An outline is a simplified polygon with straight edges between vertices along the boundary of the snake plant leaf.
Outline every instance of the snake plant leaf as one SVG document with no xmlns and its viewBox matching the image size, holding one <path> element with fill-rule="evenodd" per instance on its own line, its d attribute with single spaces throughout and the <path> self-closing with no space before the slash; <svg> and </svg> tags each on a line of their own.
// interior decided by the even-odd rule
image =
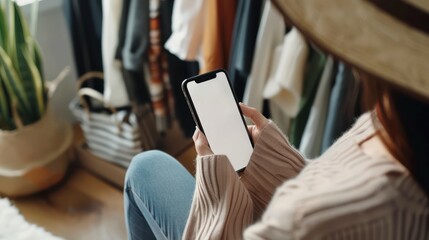
<svg viewBox="0 0 429 240">
<path fill-rule="evenodd" d="M 20 52 L 29 50 L 32 46 L 32 40 L 28 30 L 28 28 L 25 21 L 24 20 L 19 7 L 14 1 L 13 5 L 14 15 L 15 35 L 15 49 L 13 49 L 15 54 L 16 59 L 12 59 L 16 61 L 12 61 L 14 64 L 15 69 L 19 69 L 17 72 L 18 76 L 24 81 L 25 81 L 25 77 L 21 76 L 23 74 L 21 68 L 20 70 L 19 68 L 21 64 L 25 61 L 23 58 L 23 54 Z"/>
<path fill-rule="evenodd" d="M 23 83 L 24 89 L 27 94 L 27 96 L 31 105 L 32 110 L 36 110 L 32 113 L 36 116 L 36 120 L 40 118 L 43 114 L 45 109 L 45 99 L 44 94 L 45 94 L 43 82 L 40 73 L 32 59 L 29 52 L 23 49 L 18 53 L 23 55 L 24 61 L 21 63 L 20 61 L 20 68 L 22 72 L 22 77 L 26 80 Z"/>
<path fill-rule="evenodd" d="M 17 45 L 17 49 L 19 49 L 22 45 L 26 45 L 33 44 L 31 43 L 33 42 L 28 40 L 32 38 L 31 37 L 28 27 L 19 7 L 16 2 L 13 2 L 14 14 L 15 26 L 14 24 L 15 30 L 15 41 Z"/>
<path fill-rule="evenodd" d="M 31 35 L 27 24 L 19 7 L 15 1 L 13 4 L 14 10 L 14 18 L 15 22 L 14 24 L 15 28 L 15 32 L 16 50 L 18 51 L 24 46 L 26 46 L 36 65 L 40 73 L 42 72 L 42 65 L 40 49 L 36 42 Z M 33 8 L 31 15 L 32 20 L 37 24 L 37 12 L 32 12 L 38 8 Z M 38 5 L 38 2 L 34 2 L 33 5 Z"/>
<path fill-rule="evenodd" d="M 15 16 L 14 3 L 10 0 L 6 0 L 6 5 L 7 13 L 8 13 L 7 17 L 8 29 L 7 27 L 8 35 L 8 44 L 6 50 L 7 54 L 10 58 L 14 65 L 17 66 L 18 64 L 16 58 L 16 46 L 15 31 L 16 33 L 15 24 Z"/>
<path fill-rule="evenodd" d="M 1 74 L 2 72 L 2 80 L 4 84 L 5 88 L 10 95 L 11 100 L 15 99 L 17 104 L 17 108 L 20 113 L 26 115 L 31 114 L 30 105 L 26 94 L 23 87 L 22 82 L 13 66 L 11 58 L 7 55 L 3 48 L 0 47 L 0 66 L 2 69 Z"/>
<path fill-rule="evenodd" d="M 40 48 L 37 43 L 33 38 L 24 18 L 23 17 L 18 5 L 15 4 L 16 31 L 21 34 L 18 35 L 19 39 L 16 41 L 19 42 L 24 41 L 26 46 L 27 46 L 29 51 L 30 55 L 34 61 L 39 72 L 43 80 L 42 60 L 41 55 Z M 38 3 L 37 1 L 32 4 L 31 18 L 31 22 L 34 33 L 35 34 L 37 22 L 37 15 Z"/>
<path fill-rule="evenodd" d="M 43 80 L 42 71 L 42 62 L 40 50 L 36 42 L 32 37 L 24 17 L 19 7 L 15 1 L 9 0 L 0 0 L 0 129 L 15 129 L 17 124 L 16 119 L 19 119 L 19 124 L 27 125 L 36 121 L 41 117 L 45 110 L 45 105 L 47 101 L 47 95 Z M 34 7 L 32 14 L 36 14 L 38 9 Z M 38 22 L 34 22 L 34 30 L 37 23 Z M 36 15 L 32 18 L 34 21 Z"/>
<path fill-rule="evenodd" d="M 0 47 L 2 47 L 5 49 L 7 49 L 8 34 L 7 27 L 7 19 L 5 13 L 5 6 L 4 4 L 0 4 Z"/>
<path fill-rule="evenodd" d="M 15 127 L 11 118 L 11 114 L 10 109 L 8 103 L 9 103 L 6 90 L 3 83 L 1 73 L 0 75 L 0 129 L 12 130 Z M 0 8 L 0 47 L 7 49 L 8 36 L 7 21 L 7 17 L 5 13 L 6 7 L 7 9 L 6 1 L 1 1 Z"/>
<path fill-rule="evenodd" d="M 33 88 L 29 87 L 27 92 L 29 96 L 30 103 L 34 102 L 37 103 L 37 107 L 33 106 L 32 105 L 32 109 L 37 110 L 36 116 L 39 117 L 43 114 L 44 110 L 45 98 L 43 95 L 45 94 L 45 88 L 43 80 L 43 73 L 41 55 L 39 47 L 36 42 L 32 37 L 26 22 L 18 6 L 15 2 L 14 6 L 15 14 L 15 24 L 17 39 L 17 54 L 18 62 L 20 65 L 20 70 L 21 76 L 23 80 L 24 86 L 33 86 Z M 21 68 L 23 61 L 27 66 Z M 21 60 L 23 55 L 25 57 L 24 61 Z M 32 16 L 33 22 L 36 17 Z M 32 11 L 32 15 L 36 13 Z M 34 99 L 30 96 L 35 96 Z M 38 4 L 37 2 L 32 4 Z"/>
<path fill-rule="evenodd" d="M 5 89 L 4 85 L 1 79 L 1 74 L 0 76 L 0 129 L 8 130 L 12 130 L 16 129 L 16 127 L 12 118 L 12 112 L 10 111 L 10 107 L 8 104 L 10 101 L 8 99 L 7 93 Z"/>
<path fill-rule="evenodd" d="M 39 45 L 33 39 L 33 45 L 32 43 L 33 48 L 33 52 L 34 56 L 33 55 L 34 62 L 39 72 L 42 79 L 44 79 L 43 70 L 43 66 L 42 57 Z M 44 85 L 44 82 L 43 83 Z"/>
</svg>

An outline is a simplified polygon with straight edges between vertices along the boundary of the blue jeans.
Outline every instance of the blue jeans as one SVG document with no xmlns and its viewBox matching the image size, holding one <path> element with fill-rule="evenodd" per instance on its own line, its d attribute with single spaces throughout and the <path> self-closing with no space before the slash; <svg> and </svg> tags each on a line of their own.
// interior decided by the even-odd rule
<svg viewBox="0 0 429 240">
<path fill-rule="evenodd" d="M 190 210 L 195 184 L 195 179 L 177 160 L 165 153 L 157 150 L 153 150 L 144 152 L 134 157 L 127 171 L 125 180 L 124 195 L 125 214 L 128 236 L 129 239 L 181 239 Z"/>
</svg>

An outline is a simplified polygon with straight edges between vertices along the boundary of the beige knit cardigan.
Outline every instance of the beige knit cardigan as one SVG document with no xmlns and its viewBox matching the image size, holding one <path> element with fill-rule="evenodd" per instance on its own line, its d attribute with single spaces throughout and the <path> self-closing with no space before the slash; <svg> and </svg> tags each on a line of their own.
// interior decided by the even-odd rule
<svg viewBox="0 0 429 240">
<path fill-rule="evenodd" d="M 355 125 L 346 133 L 325 153 L 317 159 L 308 162 L 289 144 L 287 139 L 271 120 L 263 130 L 255 145 L 254 151 L 249 164 L 240 179 L 225 156 L 221 155 L 212 155 L 197 158 L 196 185 L 191 211 L 185 229 L 183 239 L 406 239 L 429 239 L 429 207 L 428 199 L 406 169 L 401 164 L 386 157 L 375 157 L 366 154 L 358 144 L 375 132 L 369 112 L 358 119 Z"/>
</svg>

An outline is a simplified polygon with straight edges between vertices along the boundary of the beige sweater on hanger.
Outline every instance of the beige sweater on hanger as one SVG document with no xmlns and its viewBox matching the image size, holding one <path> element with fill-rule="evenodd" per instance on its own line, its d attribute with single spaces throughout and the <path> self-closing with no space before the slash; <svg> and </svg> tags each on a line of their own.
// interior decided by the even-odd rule
<svg viewBox="0 0 429 240">
<path fill-rule="evenodd" d="M 196 187 L 190 214 L 184 233 L 183 239 L 358 239 L 429 239 L 429 200 L 407 171 L 401 164 L 386 157 L 375 157 L 364 152 L 359 144 L 375 132 L 369 112 L 360 117 L 354 127 L 345 134 L 324 154 L 318 159 L 307 163 L 299 153 L 289 143 L 272 121 L 268 124 L 257 141 L 250 163 L 240 179 L 234 171 L 226 156 L 218 155 L 199 157 L 197 161 Z"/>
</svg>

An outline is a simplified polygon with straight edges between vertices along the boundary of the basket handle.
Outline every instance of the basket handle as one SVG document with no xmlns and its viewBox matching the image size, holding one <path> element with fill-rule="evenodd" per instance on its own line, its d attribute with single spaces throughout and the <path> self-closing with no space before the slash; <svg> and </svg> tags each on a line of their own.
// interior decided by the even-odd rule
<svg viewBox="0 0 429 240">
<path fill-rule="evenodd" d="M 104 98 L 102 94 L 99 92 L 91 88 L 82 88 L 78 90 L 77 94 L 79 98 L 79 100 L 82 106 L 88 117 L 89 119 L 91 115 L 91 112 L 87 103 L 84 98 L 86 96 L 102 102 L 103 102 Z M 110 110 L 113 114 L 117 113 L 117 110 L 112 106 L 107 104 L 106 108 Z M 121 126 L 121 123 L 115 119 L 115 124 L 121 132 L 122 129 Z"/>
<path fill-rule="evenodd" d="M 79 78 L 77 82 L 78 84 L 78 89 L 80 89 L 85 82 L 92 79 L 98 79 L 104 81 L 104 76 L 103 72 L 95 71 L 91 71 L 84 74 L 80 77 Z"/>
<path fill-rule="evenodd" d="M 109 104 L 105 104 L 104 102 L 104 98 L 103 94 L 91 88 L 82 88 L 82 85 L 87 81 L 93 79 L 97 79 L 103 81 L 104 81 L 104 76 L 103 72 L 97 71 L 91 71 L 82 75 L 78 80 L 78 90 L 77 95 L 78 93 L 79 100 L 84 110 L 87 114 L 87 115 L 89 119 L 91 114 L 90 109 L 88 104 L 85 100 L 84 97 L 86 96 L 102 102 L 104 106 L 112 112 L 114 115 L 117 111 L 114 107 Z M 119 123 L 115 118 L 115 124 L 118 128 L 120 132 L 122 129 L 120 121 Z"/>
<path fill-rule="evenodd" d="M 97 91 L 92 92 L 89 90 L 84 90 L 83 93 L 89 93 L 88 95 L 80 93 L 78 92 L 82 89 L 82 85 L 86 82 L 93 79 L 97 79 L 103 81 L 104 81 L 104 77 L 103 72 L 95 71 L 90 71 L 80 76 L 77 81 L 77 87 L 78 91 L 77 94 L 79 97 L 80 104 L 82 105 L 84 109 L 88 114 L 90 113 L 89 106 L 83 97 L 86 96 L 96 99 L 104 103 L 103 97 L 100 99 Z M 102 96 L 100 92 L 99 94 Z"/>
</svg>

